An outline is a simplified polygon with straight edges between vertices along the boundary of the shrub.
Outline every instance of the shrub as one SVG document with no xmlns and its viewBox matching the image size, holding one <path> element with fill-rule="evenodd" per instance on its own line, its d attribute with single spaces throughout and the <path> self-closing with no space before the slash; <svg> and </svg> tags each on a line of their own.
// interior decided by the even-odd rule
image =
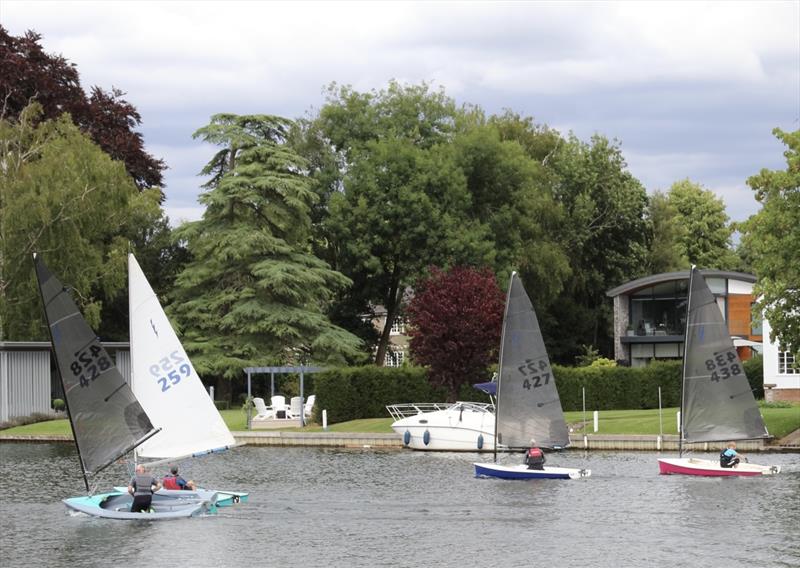
<svg viewBox="0 0 800 568">
<path fill-rule="evenodd" d="M 751 388 L 755 397 L 759 399 L 764 399 L 763 363 L 763 359 L 762 355 L 757 355 L 742 363 Z"/>
<path fill-rule="evenodd" d="M 228 410 L 230 407 L 230 402 L 225 400 L 216 400 L 215 399 L 214 404 L 218 411 L 219 410 Z"/>
<path fill-rule="evenodd" d="M 57 411 L 63 411 L 66 407 L 65 402 L 63 399 L 57 398 L 52 400 L 52 408 Z"/>
</svg>

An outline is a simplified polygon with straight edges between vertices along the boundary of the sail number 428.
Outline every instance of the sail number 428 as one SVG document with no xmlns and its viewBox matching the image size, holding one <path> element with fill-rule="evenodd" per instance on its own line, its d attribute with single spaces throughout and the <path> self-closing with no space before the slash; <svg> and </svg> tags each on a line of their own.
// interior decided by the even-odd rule
<svg viewBox="0 0 800 568">
<path fill-rule="evenodd" d="M 736 376 L 741 374 L 742 370 L 738 362 L 737 356 L 733 352 L 729 351 L 728 352 L 716 353 L 714 357 L 705 361 L 706 369 L 711 372 L 710 380 L 716 382 L 730 378 L 732 376 Z"/>
<path fill-rule="evenodd" d="M 102 348 L 96 344 L 91 344 L 88 348 L 83 350 L 76 355 L 76 359 L 70 364 L 70 369 L 75 377 L 79 377 L 79 383 L 80 387 L 87 387 L 105 371 L 111 367 L 111 363 L 105 355 Z"/>
<path fill-rule="evenodd" d="M 166 392 L 172 385 L 177 385 L 184 376 L 188 377 L 191 372 L 191 367 L 180 354 L 177 350 L 172 352 L 169 356 L 161 358 L 158 364 L 150 365 L 150 372 L 157 380 L 161 387 L 161 392 Z"/>
</svg>

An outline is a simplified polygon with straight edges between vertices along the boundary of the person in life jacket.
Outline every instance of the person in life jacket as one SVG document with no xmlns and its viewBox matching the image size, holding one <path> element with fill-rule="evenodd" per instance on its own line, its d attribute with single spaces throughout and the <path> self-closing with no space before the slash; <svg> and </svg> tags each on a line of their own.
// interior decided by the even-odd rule
<svg viewBox="0 0 800 568">
<path fill-rule="evenodd" d="M 164 489 L 177 490 L 195 490 L 196 486 L 193 480 L 186 481 L 185 479 L 178 474 L 178 465 L 172 465 L 170 469 L 170 473 L 162 479 Z"/>
<path fill-rule="evenodd" d="M 535 439 L 531 439 L 531 447 L 527 450 L 524 463 L 527 465 L 528 469 L 543 470 L 545 461 L 544 452 L 537 445 Z"/>
<path fill-rule="evenodd" d="M 736 443 L 732 441 L 727 444 L 727 448 L 720 453 L 720 466 L 723 468 L 735 468 L 740 462 L 740 455 L 736 450 Z"/>
<path fill-rule="evenodd" d="M 133 497 L 133 502 L 131 508 L 131 512 L 148 512 L 150 508 L 153 493 L 161 488 L 161 485 L 152 475 L 148 474 L 144 465 L 138 464 L 136 468 L 134 477 L 131 480 L 128 487 L 128 491 Z"/>
</svg>

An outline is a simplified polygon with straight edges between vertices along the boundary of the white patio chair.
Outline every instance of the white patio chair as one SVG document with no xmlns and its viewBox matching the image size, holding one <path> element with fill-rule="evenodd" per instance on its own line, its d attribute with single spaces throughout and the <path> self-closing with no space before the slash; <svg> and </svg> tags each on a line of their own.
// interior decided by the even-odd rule
<svg viewBox="0 0 800 568">
<path fill-rule="evenodd" d="M 286 418 L 286 414 L 288 407 L 286 404 L 286 398 L 282 395 L 276 395 L 271 397 L 271 406 L 269 407 L 273 414 L 271 415 L 275 418 Z"/>
<path fill-rule="evenodd" d="M 252 420 L 266 420 L 273 417 L 273 411 L 268 407 L 266 405 L 263 398 L 257 397 L 253 399 L 253 403 L 256 411 L 256 415 Z"/>
<path fill-rule="evenodd" d="M 304 417 L 309 418 L 311 417 L 314 404 L 315 404 L 315 395 L 313 394 L 308 397 L 308 398 L 304 405 L 303 411 Z"/>
<path fill-rule="evenodd" d="M 290 403 L 290 408 L 286 413 L 286 417 L 290 419 L 295 419 L 300 418 L 303 411 L 302 397 L 292 397 Z"/>
</svg>

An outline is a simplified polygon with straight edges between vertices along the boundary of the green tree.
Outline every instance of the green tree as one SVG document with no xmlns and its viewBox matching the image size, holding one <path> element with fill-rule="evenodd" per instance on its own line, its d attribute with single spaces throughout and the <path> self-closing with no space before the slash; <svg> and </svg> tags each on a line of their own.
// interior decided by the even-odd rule
<svg viewBox="0 0 800 568">
<path fill-rule="evenodd" d="M 565 211 L 565 218 L 556 234 L 565 247 L 571 263 L 572 274 L 559 298 L 540 318 L 548 348 L 556 361 L 571 363 L 583 344 L 596 346 L 603 354 L 611 354 L 613 313 L 604 293 L 612 287 L 643 274 L 646 266 L 649 229 L 646 217 L 647 195 L 641 183 L 630 174 L 619 146 L 596 134 L 587 144 L 571 134 L 547 161 L 554 173 L 553 194 Z"/>
<path fill-rule="evenodd" d="M 41 109 L 37 103 L 21 112 L 18 120 L 0 120 L 0 131 L 0 237 L 0 337 L 21 340 L 43 339 L 47 336 L 31 259 L 32 252 L 40 252 L 61 280 L 72 288 L 90 324 L 97 329 L 106 304 L 115 298 L 126 282 L 125 260 L 130 240 L 139 230 L 156 225 L 164 216 L 159 206 L 161 192 L 155 189 L 138 192 L 123 163 L 113 160 L 75 126 L 68 115 L 49 121 L 38 121 Z"/>
<path fill-rule="evenodd" d="M 329 88 L 327 100 L 316 116 L 303 122 L 292 144 L 310 160 L 314 191 L 320 198 L 316 209 L 314 234 L 319 254 L 352 279 L 355 285 L 338 299 L 334 310 L 337 320 L 351 329 L 357 328 L 363 337 L 376 339 L 376 363 L 383 364 L 391 326 L 401 312 L 405 290 L 432 265 L 447 266 L 466 257 L 482 255 L 474 252 L 478 242 L 474 226 L 464 216 L 469 200 L 463 175 L 455 163 L 453 150 L 448 144 L 452 139 L 460 112 L 442 90 L 433 90 L 426 84 L 406 86 L 392 81 L 385 90 L 363 93 L 333 84 Z M 367 327 L 358 323 L 369 319 L 366 315 L 380 304 L 387 310 L 386 324 L 376 338 Z"/>
<path fill-rule="evenodd" d="M 690 263 L 685 256 L 685 238 L 686 228 L 680 221 L 677 210 L 664 193 L 657 191 L 649 197 L 648 208 L 648 217 L 652 227 L 652 235 L 648 252 L 647 271 L 653 274 L 675 271 L 688 268 Z"/>
<path fill-rule="evenodd" d="M 337 291 L 349 285 L 350 281 L 311 253 L 309 209 L 314 199 L 305 170 L 306 162 L 284 143 L 291 122 L 276 116 L 219 114 L 212 117 L 211 122 L 193 135 L 221 147 L 201 173 L 211 176 L 199 201 L 207 207 L 201 220 L 185 224 L 175 233 L 186 242 L 191 259 L 178 277 L 170 310 L 184 329 L 184 344 L 193 355 L 198 371 L 232 378 L 239 375 L 244 366 L 309 362 L 339 364 L 358 355 L 359 339 L 331 323 L 322 311 Z"/>
<path fill-rule="evenodd" d="M 743 225 L 743 241 L 750 252 L 752 264 L 758 278 L 754 292 L 760 297 L 755 307 L 759 316 L 762 312 L 772 328 L 772 340 L 777 340 L 783 348 L 795 354 L 795 359 L 800 361 L 800 129 L 790 133 L 777 128 L 772 132 L 787 148 L 784 153 L 787 163 L 786 170 L 763 170 L 746 181 L 755 192 L 756 198 L 763 207 Z"/>
<path fill-rule="evenodd" d="M 732 228 L 726 213 L 724 201 L 711 191 L 686 179 L 673 184 L 668 191 L 669 204 L 677 211 L 678 222 L 683 228 L 679 238 L 682 254 L 691 263 L 703 268 L 728 269 L 738 264 L 731 247 Z"/>
</svg>

